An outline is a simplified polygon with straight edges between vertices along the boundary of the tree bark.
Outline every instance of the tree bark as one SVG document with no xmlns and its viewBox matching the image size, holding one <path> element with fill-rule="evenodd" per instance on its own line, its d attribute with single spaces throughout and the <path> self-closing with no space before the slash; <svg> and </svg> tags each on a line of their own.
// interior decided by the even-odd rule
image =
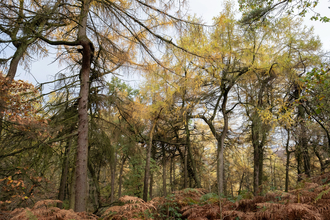
<svg viewBox="0 0 330 220">
<path fill-rule="evenodd" d="M 183 186 L 184 190 L 186 188 L 188 188 L 188 148 L 189 147 L 185 146 L 184 157 L 184 188 Z"/>
<path fill-rule="evenodd" d="M 289 169 L 290 159 L 290 155 L 291 151 L 289 151 L 290 134 L 290 130 L 287 129 L 287 134 L 288 132 L 287 136 L 288 135 L 285 149 L 286 151 L 286 170 L 285 187 L 285 192 L 288 192 L 289 178 Z"/>
<path fill-rule="evenodd" d="M 145 170 L 144 183 L 143 195 L 143 199 L 146 203 L 148 199 L 148 182 L 150 178 L 150 164 L 151 150 L 152 146 L 153 134 L 155 127 L 157 123 L 158 117 L 155 119 L 152 125 L 149 135 L 149 143 L 147 147 L 146 168 L 145 166 Z"/>
<path fill-rule="evenodd" d="M 75 190 L 76 174 L 75 167 L 74 167 L 71 173 L 71 178 L 70 193 L 69 205 L 69 209 L 74 209 L 75 205 Z"/>
<path fill-rule="evenodd" d="M 120 169 L 119 179 L 118 186 L 119 184 L 118 193 L 118 198 L 121 198 L 122 182 L 122 178 L 124 165 L 127 158 L 125 154 L 122 159 L 122 161 Z"/>
<path fill-rule="evenodd" d="M 112 170 L 111 168 L 111 188 L 110 203 L 113 203 L 114 201 L 115 185 L 116 168 L 117 158 L 117 151 L 115 151 L 115 155 L 113 163 L 111 166 Z"/>
<path fill-rule="evenodd" d="M 155 173 L 151 172 L 150 177 L 149 191 L 149 195 L 150 199 L 153 199 L 153 188 L 154 178 L 154 174 Z M 154 160 L 156 160 L 156 147 L 153 145 L 152 144 L 151 157 Z"/>
<path fill-rule="evenodd" d="M 163 178 L 162 176 L 163 182 L 163 196 L 166 197 L 167 195 L 166 179 L 166 156 L 165 145 L 166 144 L 162 143 L 162 152 L 163 156 L 162 160 L 163 172 Z"/>
<path fill-rule="evenodd" d="M 80 83 L 80 90 L 78 106 L 78 144 L 77 149 L 76 172 L 76 178 L 75 209 L 76 212 L 81 212 L 86 211 L 87 199 L 87 174 L 88 152 L 88 106 L 89 84 L 89 77 L 91 65 L 92 54 L 94 50 L 93 46 L 90 40 L 88 39 L 86 34 L 88 13 L 91 1 L 89 0 L 82 1 L 81 12 L 78 31 L 78 40 L 80 44 L 83 48 L 82 61 L 82 65 L 80 73 L 81 82 Z"/>
<path fill-rule="evenodd" d="M 58 199 L 62 201 L 64 200 L 65 195 L 65 191 L 67 180 L 69 165 L 69 158 L 68 158 L 70 153 L 72 140 L 68 140 L 65 148 L 64 159 L 62 167 L 62 172 L 60 185 L 59 190 Z M 59 203 L 56 205 L 60 208 L 64 207 L 63 206 L 63 203 Z"/>
</svg>

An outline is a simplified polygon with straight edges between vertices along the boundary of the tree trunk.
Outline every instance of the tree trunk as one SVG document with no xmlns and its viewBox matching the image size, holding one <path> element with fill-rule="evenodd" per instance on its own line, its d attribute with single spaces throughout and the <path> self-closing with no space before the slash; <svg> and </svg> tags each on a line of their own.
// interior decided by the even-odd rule
<svg viewBox="0 0 330 220">
<path fill-rule="evenodd" d="M 183 186 L 184 190 L 186 188 L 188 188 L 188 151 L 187 146 L 185 146 L 184 159 L 184 188 Z"/>
<path fill-rule="evenodd" d="M 91 42 L 87 37 L 86 33 L 87 25 L 87 18 L 91 1 L 90 0 L 82 1 L 81 17 L 80 18 L 78 32 L 78 40 L 83 48 L 82 67 L 81 66 L 80 76 L 81 80 L 80 85 L 80 90 L 78 106 L 78 144 L 77 149 L 76 172 L 76 177 L 75 212 L 81 212 L 86 211 L 87 199 L 87 174 L 88 152 L 88 106 L 89 84 L 89 77 L 91 65 L 92 54 L 94 50 L 93 46 Z"/>
<path fill-rule="evenodd" d="M 317 146 L 317 142 L 315 145 L 314 143 L 313 149 L 315 154 L 319 161 L 320 165 L 320 169 L 321 173 L 324 173 L 325 169 L 325 165 L 321 156 L 320 153 L 319 154 L 316 144 Z"/>
<path fill-rule="evenodd" d="M 153 190 L 154 176 L 154 172 L 151 172 L 150 175 L 149 193 L 150 200 L 151 199 L 153 199 Z M 151 157 L 154 160 L 156 160 L 156 147 L 153 145 L 152 144 Z"/>
<path fill-rule="evenodd" d="M 287 140 L 285 149 L 286 151 L 286 170 L 285 187 L 285 192 L 288 192 L 289 178 L 289 169 L 290 159 L 290 155 L 291 151 L 289 151 L 290 134 L 290 130 L 287 129 Z"/>
<path fill-rule="evenodd" d="M 120 169 L 119 179 L 118 186 L 119 184 L 118 194 L 118 198 L 121 198 L 122 182 L 122 178 L 124 165 L 127 158 L 125 154 L 122 159 L 122 161 Z"/>
<path fill-rule="evenodd" d="M 190 117 L 186 116 L 186 122 L 185 126 L 186 134 L 186 145 L 188 152 L 187 157 L 188 155 L 187 162 L 187 171 L 189 168 L 189 176 L 193 178 L 196 184 L 197 188 L 201 188 L 201 184 L 198 176 L 197 173 L 196 165 L 191 151 L 190 133 L 189 126 L 189 118 Z"/>
<path fill-rule="evenodd" d="M 62 201 L 64 200 L 65 195 L 65 191 L 67 180 L 69 165 L 69 157 L 68 159 L 70 152 L 71 148 L 71 144 L 72 140 L 68 140 L 65 149 L 64 156 L 64 160 L 62 166 L 62 172 L 60 185 L 59 190 L 58 199 Z M 60 208 L 64 207 L 63 206 L 63 203 L 59 203 L 56 205 Z"/>
<path fill-rule="evenodd" d="M 227 111 L 226 108 L 227 96 L 225 93 L 224 98 L 222 105 L 222 113 L 224 118 L 223 119 L 224 125 L 223 130 L 220 137 L 220 140 L 218 140 L 218 154 L 217 159 L 218 157 L 217 164 L 218 172 L 217 170 L 218 176 L 218 194 L 219 196 L 224 193 L 224 160 L 223 156 L 224 152 L 224 146 L 225 138 L 227 134 L 228 130 L 228 113 L 225 112 Z"/>
<path fill-rule="evenodd" d="M 295 155 L 297 163 L 297 172 L 298 176 L 297 180 L 299 183 L 302 179 L 302 175 L 301 162 L 301 150 L 299 145 L 296 145 Z"/>
<path fill-rule="evenodd" d="M 95 187 L 94 204 L 94 209 L 97 210 L 99 209 L 101 203 L 100 198 L 101 200 L 101 194 L 98 175 L 97 174 L 91 162 L 89 160 L 88 165 L 88 169 L 90 173 L 92 181 L 92 184 L 93 182 Z"/>
<path fill-rule="evenodd" d="M 173 189 L 173 181 L 172 177 L 173 173 L 173 157 L 171 157 L 170 162 L 170 175 L 169 173 L 170 179 L 170 186 L 171 192 L 175 191 Z"/>
<path fill-rule="evenodd" d="M 69 205 L 69 209 L 72 209 L 73 210 L 75 206 L 75 194 L 76 190 L 75 192 L 76 178 L 76 174 L 75 167 L 74 167 L 71 173 L 71 178 L 70 193 Z"/>
<path fill-rule="evenodd" d="M 176 180 L 176 169 L 175 162 L 175 158 L 173 158 L 173 191 L 175 191 L 176 187 L 175 188 Z"/>
<path fill-rule="evenodd" d="M 149 135 L 149 144 L 147 148 L 146 166 L 145 169 L 144 183 L 143 196 L 143 200 L 147 202 L 148 198 L 148 183 L 150 176 L 150 162 L 151 152 L 152 144 L 153 134 L 155 127 L 157 123 L 157 119 L 155 119 L 152 125 Z"/>
<path fill-rule="evenodd" d="M 259 160 L 260 153 L 259 155 L 258 147 L 255 147 L 254 152 L 254 182 L 253 180 L 254 184 L 254 195 L 256 196 L 258 194 L 259 186 L 259 174 L 260 168 L 259 169 L 260 162 L 259 164 L 260 158 Z"/>
<path fill-rule="evenodd" d="M 239 188 L 238 195 L 241 194 L 243 183 L 245 172 L 243 172 L 240 183 Z"/>
<path fill-rule="evenodd" d="M 166 179 L 166 156 L 165 145 L 166 144 L 162 143 L 162 152 L 163 156 L 162 160 L 163 172 L 163 178 L 162 176 L 163 182 L 163 196 L 166 197 L 167 195 Z"/>
<path fill-rule="evenodd" d="M 115 181 L 116 171 L 117 155 L 117 151 L 115 151 L 114 160 L 112 165 L 111 166 L 112 170 L 111 168 L 111 188 L 110 203 L 113 203 L 115 199 L 114 200 L 115 186 Z"/>
</svg>

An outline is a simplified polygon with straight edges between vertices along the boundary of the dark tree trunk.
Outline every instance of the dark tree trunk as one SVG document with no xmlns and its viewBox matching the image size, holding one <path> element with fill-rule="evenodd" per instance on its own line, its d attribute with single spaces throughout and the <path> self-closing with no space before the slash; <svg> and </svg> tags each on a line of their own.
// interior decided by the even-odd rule
<svg viewBox="0 0 330 220">
<path fill-rule="evenodd" d="M 170 175 L 169 173 L 170 181 L 170 187 L 172 193 L 174 191 L 173 186 L 173 177 L 172 179 L 173 173 L 173 155 L 170 160 Z"/>
<path fill-rule="evenodd" d="M 175 162 L 175 158 L 173 158 L 173 190 L 171 191 L 175 191 L 176 187 L 176 169 Z"/>
<path fill-rule="evenodd" d="M 93 201 L 94 206 L 94 210 L 98 210 L 100 206 L 101 202 L 100 200 L 101 198 L 101 193 L 100 189 L 99 180 L 98 176 L 95 170 L 90 161 L 88 163 L 88 169 L 90 173 L 92 180 L 93 185 L 94 183 L 95 189 L 95 196 L 93 193 L 94 198 Z"/>
<path fill-rule="evenodd" d="M 295 154 L 296 159 L 297 163 L 297 172 L 298 176 L 297 180 L 299 183 L 302 179 L 302 172 L 303 174 L 301 167 L 301 150 L 299 145 L 296 145 Z"/>
<path fill-rule="evenodd" d="M 149 191 L 149 195 L 150 199 L 153 199 L 153 188 L 154 178 L 154 174 L 155 173 L 151 172 L 150 177 Z M 153 144 L 152 147 L 152 149 L 151 156 L 153 160 L 156 160 L 156 148 Z"/>
<path fill-rule="evenodd" d="M 151 150 L 152 146 L 153 134 L 155 127 L 157 123 L 157 119 L 155 119 L 152 125 L 149 135 L 149 143 L 147 147 L 146 168 L 145 166 L 145 170 L 144 183 L 143 196 L 143 200 L 147 202 L 148 198 L 148 184 L 150 177 L 150 164 Z"/>
<path fill-rule="evenodd" d="M 120 168 L 119 181 L 118 183 L 119 187 L 118 192 L 118 198 L 122 197 L 121 196 L 122 184 L 122 178 L 124 165 L 127 158 L 125 154 L 122 159 L 121 167 Z"/>
<path fill-rule="evenodd" d="M 290 157 L 291 151 L 289 151 L 290 134 L 290 130 L 287 130 L 288 135 L 286 145 L 286 149 L 285 147 L 286 153 L 286 170 L 285 187 L 285 192 L 288 192 L 289 178 L 289 173 Z"/>
<path fill-rule="evenodd" d="M 325 169 L 325 165 L 321 156 L 317 148 L 317 143 L 315 143 L 313 147 L 314 152 L 319 161 L 320 165 L 320 169 L 321 173 L 324 173 Z"/>
<path fill-rule="evenodd" d="M 187 146 L 185 146 L 184 161 L 184 188 L 183 186 L 184 190 L 186 188 L 188 188 L 188 151 Z"/>
<path fill-rule="evenodd" d="M 63 201 L 65 196 L 65 189 L 67 184 L 67 180 L 69 165 L 69 157 L 68 159 L 70 152 L 71 148 L 71 144 L 72 140 L 68 140 L 65 148 L 63 164 L 62 165 L 62 172 L 60 185 L 59 190 L 58 199 L 61 201 Z M 62 203 L 58 203 L 57 206 L 62 209 L 63 205 Z"/>
<path fill-rule="evenodd" d="M 192 154 L 191 149 L 190 135 L 189 124 L 189 118 L 190 117 L 186 116 L 185 131 L 186 129 L 186 147 L 188 151 L 187 156 L 188 156 L 187 161 L 187 170 L 189 170 L 189 174 L 190 178 L 193 178 L 195 182 L 197 187 L 200 188 L 201 188 L 201 184 L 199 178 L 197 174 L 197 171 L 195 161 Z"/>
<path fill-rule="evenodd" d="M 245 172 L 243 172 L 240 182 L 238 194 L 241 194 L 243 184 Z"/>
<path fill-rule="evenodd" d="M 73 167 L 71 174 L 71 181 L 70 190 L 69 205 L 69 209 L 74 209 L 75 205 L 75 188 L 76 174 L 75 167 Z"/>
<path fill-rule="evenodd" d="M 114 197 L 115 191 L 115 182 L 116 172 L 117 156 L 117 151 L 115 151 L 114 160 L 112 165 L 111 166 L 111 188 L 110 203 L 113 203 L 115 199 Z"/>
<path fill-rule="evenodd" d="M 167 195 L 166 179 L 166 154 L 165 145 L 166 144 L 162 143 L 162 154 L 163 158 L 162 158 L 163 174 L 163 178 L 162 176 L 163 182 L 163 196 L 166 197 Z"/>
<path fill-rule="evenodd" d="M 76 182 L 75 205 L 75 212 L 81 212 L 86 211 L 87 199 L 87 179 L 88 147 L 88 106 L 89 84 L 89 77 L 91 66 L 92 53 L 94 52 L 94 48 L 91 42 L 87 37 L 86 33 L 87 25 L 87 20 L 89 9 L 91 2 L 90 0 L 82 0 L 81 12 L 78 31 L 78 40 L 80 44 L 83 48 L 82 61 L 82 65 L 80 73 L 80 90 L 78 106 L 78 144 L 77 149 L 76 172 Z"/>
</svg>

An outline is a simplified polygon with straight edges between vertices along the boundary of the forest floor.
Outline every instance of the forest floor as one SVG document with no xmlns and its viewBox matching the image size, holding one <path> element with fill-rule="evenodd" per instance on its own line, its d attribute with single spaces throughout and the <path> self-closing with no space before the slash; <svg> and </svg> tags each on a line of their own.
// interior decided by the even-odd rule
<svg viewBox="0 0 330 220">
<path fill-rule="evenodd" d="M 249 193 L 233 198 L 223 198 L 219 201 L 217 195 L 213 193 L 208 193 L 203 189 L 192 189 L 190 188 L 175 192 L 167 197 L 158 197 L 146 203 L 140 198 L 129 196 L 125 196 L 119 199 L 121 206 L 113 206 L 103 210 L 103 213 L 98 216 L 88 213 L 77 213 L 71 210 L 60 209 L 54 206 L 59 201 L 55 200 L 46 200 L 37 202 L 32 208 L 18 208 L 11 212 L 0 212 L 0 219 L 27 220 L 67 220 L 71 219 L 80 220 L 90 219 L 95 220 L 148 219 L 177 219 L 200 220 L 214 219 L 233 220 L 262 220 L 280 219 L 291 220 L 304 219 L 323 220 L 330 219 L 330 172 L 325 174 L 304 180 L 298 184 L 296 188 L 288 192 L 276 191 L 269 192 L 262 196 L 253 196 Z"/>
</svg>

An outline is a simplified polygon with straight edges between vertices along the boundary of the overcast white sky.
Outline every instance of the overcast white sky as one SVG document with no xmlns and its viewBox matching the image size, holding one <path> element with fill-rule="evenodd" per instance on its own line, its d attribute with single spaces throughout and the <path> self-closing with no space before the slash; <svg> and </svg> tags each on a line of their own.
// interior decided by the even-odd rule
<svg viewBox="0 0 330 220">
<path fill-rule="evenodd" d="M 35 84 L 37 79 L 38 82 L 43 82 L 47 81 L 52 80 L 54 75 L 59 69 L 58 64 L 50 64 L 52 61 L 52 59 L 48 58 L 34 63 L 31 68 L 31 73 L 35 76 L 36 80 L 31 75 L 21 68 L 18 71 L 16 79 L 22 79 L 27 80 Z M 197 17 L 202 17 L 206 24 L 212 24 L 212 18 L 218 15 L 222 10 L 222 0 L 188 0 L 189 14 L 196 14 Z M 310 21 L 311 13 L 309 13 L 304 20 L 304 23 L 308 26 L 315 26 L 315 34 L 320 36 L 320 38 L 324 46 L 324 50 L 330 51 L 330 23 L 323 23 L 319 21 Z M 329 0 L 320 0 L 320 4 L 316 7 L 315 11 L 321 13 L 321 15 L 330 17 L 330 4 Z M 49 90 L 52 87 L 46 87 L 45 90 Z"/>
</svg>

